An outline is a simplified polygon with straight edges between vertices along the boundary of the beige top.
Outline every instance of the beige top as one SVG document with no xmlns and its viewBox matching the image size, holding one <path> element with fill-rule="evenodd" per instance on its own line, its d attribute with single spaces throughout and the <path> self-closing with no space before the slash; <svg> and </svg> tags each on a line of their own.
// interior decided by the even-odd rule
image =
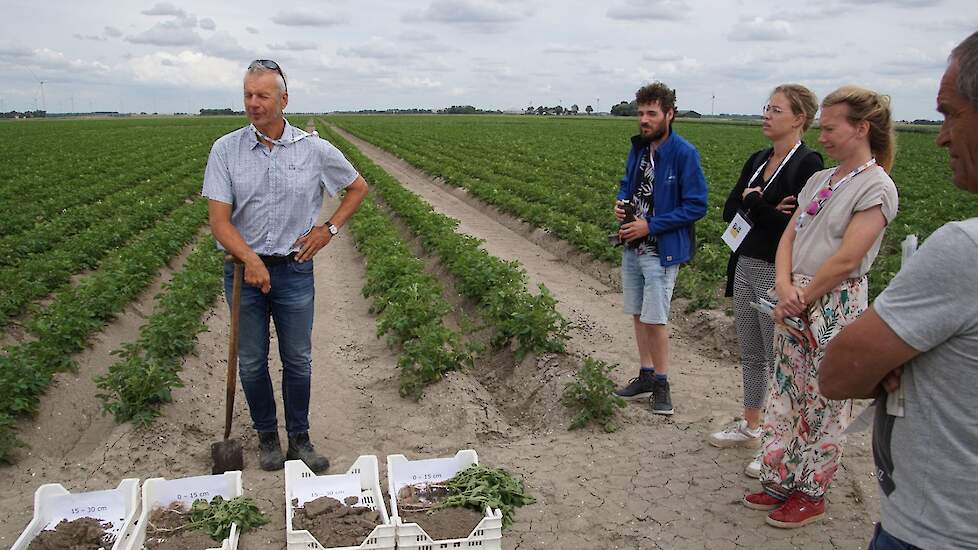
<svg viewBox="0 0 978 550">
<path fill-rule="evenodd" d="M 875 165 L 868 168 L 836 189 L 831 197 L 823 203 L 821 211 L 813 216 L 806 216 L 801 228 L 797 229 L 792 251 L 792 272 L 813 277 L 824 262 L 840 248 L 846 230 L 852 217 L 856 213 L 880 205 L 887 224 L 891 223 L 898 211 L 898 194 L 895 184 L 881 167 Z M 830 168 L 815 173 L 811 176 L 798 196 L 799 208 L 803 211 L 813 199 L 818 190 L 824 187 L 827 180 L 835 168 Z M 857 268 L 849 274 L 849 278 L 860 277 L 868 272 L 879 251 L 883 235 L 882 231 Z"/>
</svg>

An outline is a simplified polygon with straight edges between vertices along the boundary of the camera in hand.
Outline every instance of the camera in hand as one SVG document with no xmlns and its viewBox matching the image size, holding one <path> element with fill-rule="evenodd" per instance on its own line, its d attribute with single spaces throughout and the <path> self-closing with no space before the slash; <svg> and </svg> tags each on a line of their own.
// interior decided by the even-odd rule
<svg viewBox="0 0 978 550">
<path fill-rule="evenodd" d="M 635 205 L 629 200 L 621 200 L 621 206 L 625 213 L 624 219 L 620 222 L 619 227 L 636 220 L 636 214 L 637 210 Z M 625 243 L 620 238 L 617 232 L 608 236 L 609 245 L 620 246 Z"/>
</svg>

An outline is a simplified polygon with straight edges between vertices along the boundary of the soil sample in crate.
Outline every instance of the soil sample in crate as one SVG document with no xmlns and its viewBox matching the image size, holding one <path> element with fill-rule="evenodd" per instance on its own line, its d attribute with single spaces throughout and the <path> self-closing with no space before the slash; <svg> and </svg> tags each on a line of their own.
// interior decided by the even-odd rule
<svg viewBox="0 0 978 550">
<path fill-rule="evenodd" d="M 71 521 L 63 520 L 52 530 L 46 530 L 37 535 L 28 546 L 28 550 L 108 550 L 114 542 L 114 538 L 105 530 L 111 528 L 112 524 L 102 524 L 99 520 L 91 518 L 81 518 Z"/>
<path fill-rule="evenodd" d="M 291 500 L 294 509 L 292 524 L 294 530 L 307 530 L 325 547 L 344 547 L 360 545 L 381 521 L 380 513 L 367 507 L 355 506 L 358 497 L 348 497 L 344 502 L 328 497 L 321 497 L 307 502 L 301 508 L 297 507 L 298 499 Z"/>
<path fill-rule="evenodd" d="M 398 513 L 403 523 L 416 523 L 434 540 L 458 539 L 468 537 L 485 515 L 469 508 L 457 507 L 441 508 L 437 506 L 450 494 L 446 486 L 434 483 L 422 485 L 407 485 L 398 492 Z"/>
<path fill-rule="evenodd" d="M 190 519 L 190 512 L 183 510 L 181 503 L 176 502 L 167 507 L 154 510 L 149 517 L 144 545 L 147 550 L 180 550 L 210 548 L 221 545 L 203 532 L 189 527 Z"/>
</svg>

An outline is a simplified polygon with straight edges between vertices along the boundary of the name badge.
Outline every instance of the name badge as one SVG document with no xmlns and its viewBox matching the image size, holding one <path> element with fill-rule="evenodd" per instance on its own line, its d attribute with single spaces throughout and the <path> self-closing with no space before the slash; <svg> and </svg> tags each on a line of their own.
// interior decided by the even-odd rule
<svg viewBox="0 0 978 550">
<path fill-rule="evenodd" d="M 727 227 L 722 236 L 723 241 L 728 245 L 733 252 L 736 252 L 739 247 L 746 237 L 753 226 L 750 221 L 738 212 Z"/>
</svg>

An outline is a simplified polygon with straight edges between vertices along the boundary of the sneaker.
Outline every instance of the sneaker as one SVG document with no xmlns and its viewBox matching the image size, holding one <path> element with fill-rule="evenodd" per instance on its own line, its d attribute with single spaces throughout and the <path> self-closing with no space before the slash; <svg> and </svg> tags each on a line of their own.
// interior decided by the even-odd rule
<svg viewBox="0 0 978 550">
<path fill-rule="evenodd" d="M 767 511 L 779 509 L 785 503 L 784 499 L 774 496 L 763 490 L 759 492 L 746 495 L 741 502 L 747 507 L 754 510 Z"/>
<path fill-rule="evenodd" d="M 666 415 L 670 415 L 674 414 L 674 409 L 672 404 L 669 384 L 668 380 L 660 381 L 654 378 L 653 392 L 650 401 L 651 409 L 653 414 Z"/>
<path fill-rule="evenodd" d="M 310 470 L 318 474 L 328 470 L 330 463 L 328 458 L 317 453 L 310 441 L 308 432 L 305 432 L 289 435 L 289 444 L 286 458 L 289 460 L 302 460 Z"/>
<path fill-rule="evenodd" d="M 761 461 L 761 457 L 758 453 L 753 459 L 747 466 L 744 471 L 747 476 L 756 479 L 760 478 Z"/>
<path fill-rule="evenodd" d="M 615 395 L 621 398 L 634 401 L 649 398 L 652 394 L 655 379 L 653 374 L 649 373 L 642 373 L 637 377 L 633 378 L 628 385 L 614 392 Z"/>
<path fill-rule="evenodd" d="M 275 471 L 283 469 L 285 459 L 282 452 L 280 444 L 279 437 L 277 432 L 258 432 L 259 440 L 259 463 L 262 470 L 269 471 Z"/>
<path fill-rule="evenodd" d="M 710 434 L 708 438 L 709 443 L 714 446 L 720 448 L 743 447 L 755 449 L 761 445 L 763 432 L 760 427 L 753 429 L 748 428 L 745 420 L 741 420 L 740 422 L 721 431 Z"/>
<path fill-rule="evenodd" d="M 767 516 L 766 522 L 775 527 L 789 529 L 798 528 L 813 522 L 821 520 L 824 516 L 824 499 L 816 499 L 796 490 L 781 507 L 775 510 Z"/>
</svg>

